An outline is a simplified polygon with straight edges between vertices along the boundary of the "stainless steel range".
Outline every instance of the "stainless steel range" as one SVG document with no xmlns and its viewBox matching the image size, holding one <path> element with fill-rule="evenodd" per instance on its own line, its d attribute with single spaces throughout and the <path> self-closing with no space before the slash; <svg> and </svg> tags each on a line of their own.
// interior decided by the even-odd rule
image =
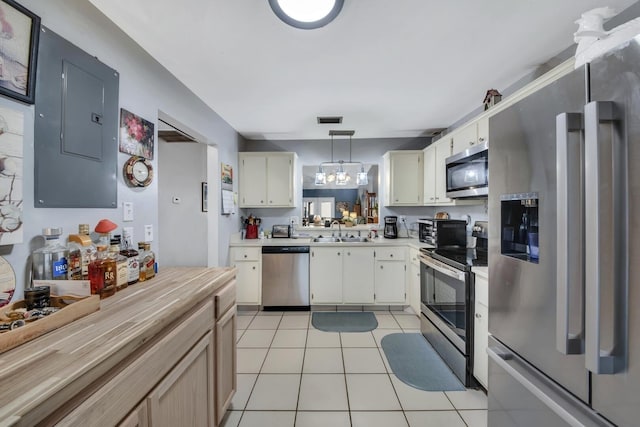
<svg viewBox="0 0 640 427">
<path fill-rule="evenodd" d="M 466 249 L 466 234 L 464 241 L 460 240 L 453 245 L 434 249 L 421 249 L 421 332 L 465 386 L 469 387 L 477 385 L 473 376 L 473 326 L 474 304 L 474 283 L 471 266 L 487 266 L 487 222 L 477 221 L 474 226 L 472 235 L 476 238 L 476 249 Z"/>
</svg>

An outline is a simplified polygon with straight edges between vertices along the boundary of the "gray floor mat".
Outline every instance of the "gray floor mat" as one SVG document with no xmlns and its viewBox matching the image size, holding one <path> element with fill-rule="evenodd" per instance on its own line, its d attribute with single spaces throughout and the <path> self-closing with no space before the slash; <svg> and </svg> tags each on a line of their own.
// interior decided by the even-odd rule
<svg viewBox="0 0 640 427">
<path fill-rule="evenodd" d="M 378 324 L 377 320 L 373 312 L 312 312 L 312 325 L 317 329 L 328 332 L 365 332 L 373 330 L 377 328 Z"/>
</svg>

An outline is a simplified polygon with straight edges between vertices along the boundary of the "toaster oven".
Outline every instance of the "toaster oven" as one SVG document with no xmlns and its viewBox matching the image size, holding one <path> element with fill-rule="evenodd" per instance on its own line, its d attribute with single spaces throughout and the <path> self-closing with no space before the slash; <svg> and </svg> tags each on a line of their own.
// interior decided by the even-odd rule
<svg viewBox="0 0 640 427">
<path fill-rule="evenodd" d="M 429 218 L 418 219 L 418 224 L 419 238 L 420 242 L 429 244 L 437 248 L 448 247 L 466 247 L 467 244 L 466 221 L 462 220 L 441 219 Z"/>
<path fill-rule="evenodd" d="M 289 225 L 273 225 L 272 230 L 272 238 L 290 238 L 291 236 L 291 226 Z"/>
</svg>

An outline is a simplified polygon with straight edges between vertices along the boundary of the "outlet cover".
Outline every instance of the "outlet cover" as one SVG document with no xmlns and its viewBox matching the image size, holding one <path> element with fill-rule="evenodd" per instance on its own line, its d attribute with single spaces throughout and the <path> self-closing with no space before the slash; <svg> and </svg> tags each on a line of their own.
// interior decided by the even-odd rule
<svg viewBox="0 0 640 427">
<path fill-rule="evenodd" d="M 129 245 L 129 247 L 132 247 L 133 243 L 133 227 L 123 227 L 123 234 L 122 236 L 123 242 L 127 242 Z"/>
<path fill-rule="evenodd" d="M 152 242 L 153 240 L 153 226 L 151 225 L 145 225 L 144 228 L 144 241 L 147 242 Z"/>
</svg>

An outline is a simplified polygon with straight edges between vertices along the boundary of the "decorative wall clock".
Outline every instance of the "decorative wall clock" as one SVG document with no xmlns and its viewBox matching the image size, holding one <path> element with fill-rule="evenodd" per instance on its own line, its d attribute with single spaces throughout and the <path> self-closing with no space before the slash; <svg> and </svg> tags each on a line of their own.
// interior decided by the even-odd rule
<svg viewBox="0 0 640 427">
<path fill-rule="evenodd" d="M 153 169 L 149 160 L 139 156 L 133 156 L 125 162 L 123 171 L 125 180 L 128 185 L 134 187 L 147 187 L 153 181 Z"/>
</svg>

